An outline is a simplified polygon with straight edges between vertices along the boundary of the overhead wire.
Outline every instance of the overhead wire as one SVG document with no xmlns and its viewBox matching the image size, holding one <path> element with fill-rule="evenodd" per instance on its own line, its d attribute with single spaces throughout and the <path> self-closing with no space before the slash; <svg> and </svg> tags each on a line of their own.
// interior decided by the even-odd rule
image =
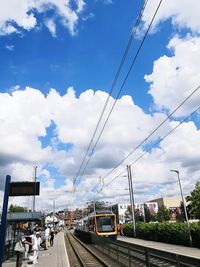
<svg viewBox="0 0 200 267">
<path fill-rule="evenodd" d="M 133 149 L 116 165 L 115 166 L 112 170 L 107 173 L 102 179 L 104 180 L 107 177 L 116 169 L 128 158 L 140 147 L 158 130 L 162 125 L 172 117 L 177 110 L 185 104 L 188 100 L 189 99 L 200 89 L 200 85 L 199 85 L 181 102 L 162 122 L 146 137 Z"/>
<path fill-rule="evenodd" d="M 155 147 L 160 144 L 161 140 L 162 141 L 166 138 L 171 134 L 180 126 L 192 116 L 198 111 L 200 110 L 200 106 L 197 108 L 185 118 L 181 121 L 172 129 L 166 134 L 162 137 L 155 143 L 151 146 L 151 149 Z M 104 185 L 104 188 L 110 185 L 111 184 L 118 178 L 126 171 L 126 169 L 124 170 L 110 181 L 110 182 Z M 135 164 L 136 163 L 148 153 L 148 151 L 146 151 L 142 154 L 135 160 L 131 163 L 129 165 L 131 166 Z"/>
<path fill-rule="evenodd" d="M 120 88 L 120 89 L 114 102 L 104 123 L 99 135 L 92 149 L 92 151 L 91 155 L 93 155 L 96 147 L 101 137 L 109 119 L 112 113 L 118 99 L 122 91 L 127 80 L 139 54 L 149 32 L 156 16 L 161 4 L 163 0 L 160 0 L 160 1 L 153 16 L 145 33 L 135 55 L 133 59 L 130 67 Z M 83 176 L 90 161 L 91 157 L 88 157 L 87 161 L 83 170 L 81 174 L 81 178 Z M 74 193 L 76 190 L 77 184 L 74 189 Z"/>
<path fill-rule="evenodd" d="M 83 166 L 87 156 L 89 152 L 93 142 L 98 129 L 101 121 L 105 112 L 107 106 L 115 86 L 118 79 L 123 66 L 129 51 L 134 37 L 136 33 L 145 9 L 146 5 L 148 2 L 148 0 L 145 0 L 143 5 L 138 16 L 135 24 L 130 37 L 124 53 L 121 60 L 113 81 L 107 98 L 105 102 L 104 106 L 101 113 L 94 131 L 91 139 L 88 146 L 85 154 L 79 168 L 75 178 L 75 180 L 77 179 Z M 82 173 L 84 172 L 85 171 L 85 167 L 84 170 Z M 82 176 L 84 174 L 81 174 L 81 175 Z"/>
</svg>

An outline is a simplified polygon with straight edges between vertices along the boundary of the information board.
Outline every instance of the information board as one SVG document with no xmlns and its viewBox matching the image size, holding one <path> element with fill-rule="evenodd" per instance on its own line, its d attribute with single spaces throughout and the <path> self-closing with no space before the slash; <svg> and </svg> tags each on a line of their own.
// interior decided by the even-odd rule
<svg viewBox="0 0 200 267">
<path fill-rule="evenodd" d="M 11 182 L 10 185 L 9 192 L 9 196 L 24 196 L 39 195 L 40 189 L 40 182 Z"/>
</svg>

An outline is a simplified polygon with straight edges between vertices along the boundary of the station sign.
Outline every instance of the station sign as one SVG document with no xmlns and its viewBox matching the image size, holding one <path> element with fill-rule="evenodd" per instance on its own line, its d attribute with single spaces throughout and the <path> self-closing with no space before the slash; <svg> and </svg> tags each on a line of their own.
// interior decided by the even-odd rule
<svg viewBox="0 0 200 267">
<path fill-rule="evenodd" d="M 10 196 L 30 196 L 39 195 L 40 191 L 40 182 L 10 182 L 9 195 Z"/>
</svg>

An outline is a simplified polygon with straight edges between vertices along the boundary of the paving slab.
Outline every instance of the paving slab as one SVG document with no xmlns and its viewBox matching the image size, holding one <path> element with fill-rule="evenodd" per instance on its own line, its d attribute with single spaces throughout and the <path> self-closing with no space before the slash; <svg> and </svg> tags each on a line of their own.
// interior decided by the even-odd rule
<svg viewBox="0 0 200 267">
<path fill-rule="evenodd" d="M 26 260 L 23 261 L 23 267 L 29 267 L 33 266 L 40 267 L 70 267 L 64 239 L 64 232 L 60 232 L 55 236 L 54 241 L 54 245 L 46 250 L 43 250 L 39 251 L 39 256 L 38 263 L 34 265 L 30 263 Z M 2 266 L 5 267 L 14 267 L 16 266 L 15 259 L 11 259 L 8 261 L 4 262 Z"/>
<path fill-rule="evenodd" d="M 118 236 L 117 239 L 118 240 L 127 242 L 147 247 L 156 249 L 173 253 L 177 254 L 191 257 L 195 258 L 200 259 L 200 249 L 196 248 L 182 246 L 180 245 L 176 245 L 159 242 L 143 240 L 143 239 L 134 238 L 122 236 Z"/>
</svg>

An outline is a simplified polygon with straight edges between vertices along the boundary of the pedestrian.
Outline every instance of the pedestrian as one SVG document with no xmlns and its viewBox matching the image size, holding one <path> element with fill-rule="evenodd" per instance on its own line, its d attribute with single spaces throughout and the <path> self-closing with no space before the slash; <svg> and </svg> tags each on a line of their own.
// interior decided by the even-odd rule
<svg viewBox="0 0 200 267">
<path fill-rule="evenodd" d="M 47 227 L 46 226 L 45 233 L 45 238 L 46 250 L 49 246 L 49 241 L 50 229 Z"/>
<path fill-rule="evenodd" d="M 38 255 L 38 243 L 36 235 L 36 234 L 35 230 L 31 236 L 32 240 L 32 244 L 33 256 L 30 256 L 29 258 L 31 262 L 32 260 L 33 264 L 37 264 L 39 262 L 37 261 Z"/>
<path fill-rule="evenodd" d="M 55 229 L 51 228 L 50 235 L 50 246 L 53 246 L 54 236 L 54 230 Z"/>
<path fill-rule="evenodd" d="M 31 239 L 30 233 L 27 228 L 24 233 L 24 236 L 27 242 L 26 244 L 25 242 L 25 259 L 28 259 L 28 254 L 30 250 L 30 244 L 32 244 Z"/>
<path fill-rule="evenodd" d="M 41 233 L 41 241 L 40 245 L 44 250 L 48 249 L 46 248 L 45 235 L 45 230 L 46 229 L 42 228 Z"/>
<path fill-rule="evenodd" d="M 119 228 L 120 236 L 123 236 L 123 227 L 122 223 L 120 223 Z"/>
<path fill-rule="evenodd" d="M 27 242 L 25 238 L 23 233 L 19 233 L 18 237 L 17 238 L 17 242 L 14 249 L 16 253 L 17 257 L 16 262 L 16 267 L 22 267 L 23 259 L 23 254 L 25 251 L 25 244 L 32 244 L 28 242 Z"/>
<path fill-rule="evenodd" d="M 37 232 L 36 233 L 37 242 L 38 246 L 38 250 L 40 250 L 41 240 L 41 232 L 39 231 Z"/>
</svg>

